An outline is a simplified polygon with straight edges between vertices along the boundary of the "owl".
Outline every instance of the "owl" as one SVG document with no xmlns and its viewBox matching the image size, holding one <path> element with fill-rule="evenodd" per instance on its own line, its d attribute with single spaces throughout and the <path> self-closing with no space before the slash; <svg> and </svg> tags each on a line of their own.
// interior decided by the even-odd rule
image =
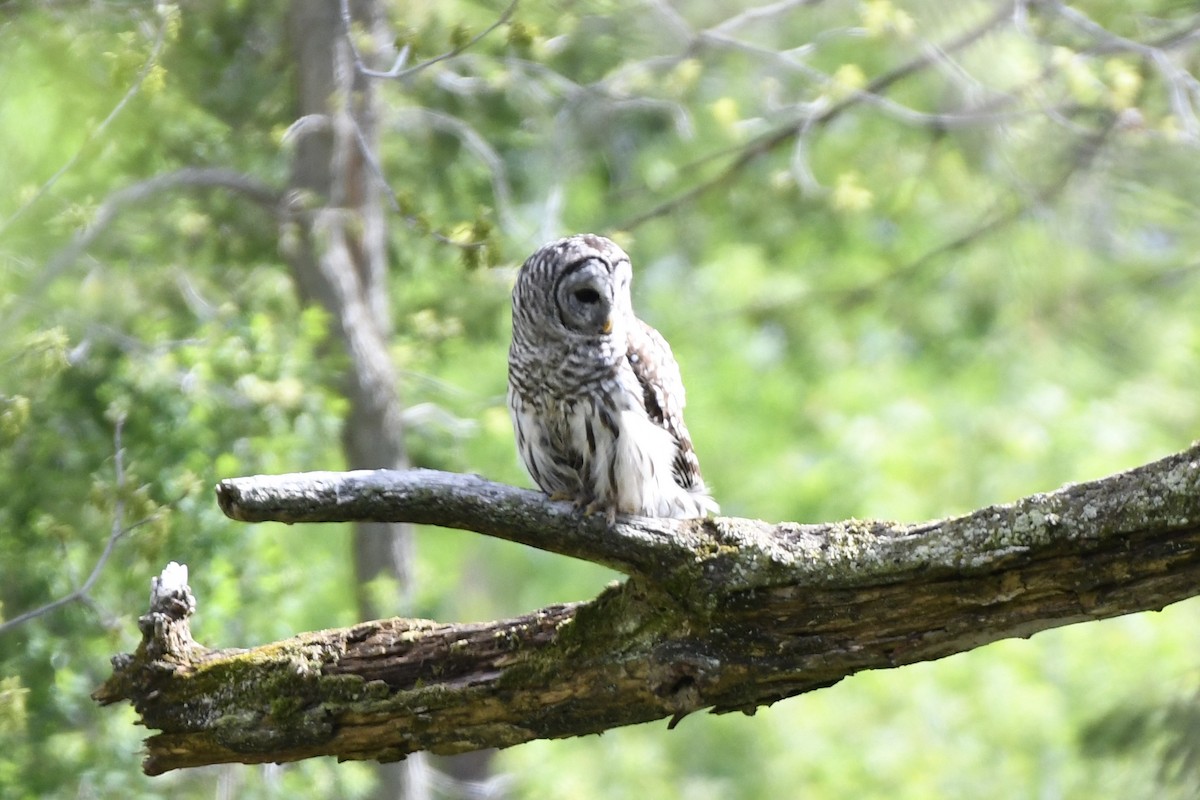
<svg viewBox="0 0 1200 800">
<path fill-rule="evenodd" d="M 587 513 L 604 512 L 610 524 L 618 513 L 657 517 L 697 518 L 719 510 L 701 478 L 698 460 L 682 416 L 685 399 L 679 368 L 664 337 L 634 315 L 630 292 L 632 269 L 628 255 L 611 240 L 592 234 L 580 234 L 547 244 L 530 256 L 520 269 L 513 292 L 513 330 L 508 362 L 508 402 L 521 459 L 537 484 L 555 500 L 569 500 Z"/>
</svg>

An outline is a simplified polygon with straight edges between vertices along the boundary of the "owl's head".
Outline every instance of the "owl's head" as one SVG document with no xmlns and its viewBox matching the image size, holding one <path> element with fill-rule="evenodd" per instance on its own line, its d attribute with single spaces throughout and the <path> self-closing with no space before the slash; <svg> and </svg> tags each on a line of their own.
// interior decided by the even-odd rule
<svg viewBox="0 0 1200 800">
<path fill-rule="evenodd" d="M 513 293 L 514 329 L 523 328 L 529 333 L 537 332 L 540 338 L 615 337 L 624 343 L 626 320 L 632 317 L 630 290 L 632 271 L 628 255 L 611 240 L 592 234 L 579 234 L 545 245 L 527 259 L 520 271 Z"/>
</svg>

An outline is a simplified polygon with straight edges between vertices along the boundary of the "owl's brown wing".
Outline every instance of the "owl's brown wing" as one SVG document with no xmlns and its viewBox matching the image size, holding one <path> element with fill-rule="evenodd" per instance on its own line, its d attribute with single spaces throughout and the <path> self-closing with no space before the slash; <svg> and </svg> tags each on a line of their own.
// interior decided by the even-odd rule
<svg viewBox="0 0 1200 800">
<path fill-rule="evenodd" d="M 642 390 L 644 406 L 650 419 L 667 430 L 676 442 L 676 452 L 672 462 L 672 473 L 677 484 L 688 489 L 703 487 L 698 460 L 683 418 L 685 393 L 678 365 L 666 340 L 654 328 L 636 318 L 629 336 L 627 359 Z"/>
</svg>

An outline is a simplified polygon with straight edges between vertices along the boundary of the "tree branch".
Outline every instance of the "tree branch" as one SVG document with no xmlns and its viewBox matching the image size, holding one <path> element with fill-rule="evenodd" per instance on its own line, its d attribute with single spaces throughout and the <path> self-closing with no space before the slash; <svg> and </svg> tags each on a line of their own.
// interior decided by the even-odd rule
<svg viewBox="0 0 1200 800">
<path fill-rule="evenodd" d="M 127 207 L 144 203 L 164 192 L 195 188 L 219 188 L 241 196 L 273 213 L 277 213 L 282 197 L 277 190 L 253 177 L 236 171 L 222 168 L 184 168 L 172 172 L 164 173 L 128 186 L 112 193 L 97 209 L 90 223 L 66 246 L 58 251 L 46 265 L 44 272 L 54 276 L 74 263 L 116 220 Z"/>
<path fill-rule="evenodd" d="M 1104 112 L 1096 128 L 1076 142 L 1065 166 L 1049 181 L 1028 191 L 1014 199 L 1008 195 L 1000 198 L 968 229 L 954 237 L 933 247 L 911 261 L 900 265 L 871 283 L 852 287 L 834 301 L 843 307 L 850 307 L 881 291 L 885 286 L 903 283 L 921 274 L 933 263 L 977 244 L 983 239 L 998 233 L 1024 218 L 1032 211 L 1051 203 L 1065 192 L 1077 175 L 1083 174 L 1096 160 L 1119 122 L 1119 115 Z"/>
<path fill-rule="evenodd" d="M 147 773 L 215 763 L 289 761 L 318 755 L 391 761 L 422 750 L 446 754 L 599 731 L 705 709 L 752 713 L 758 706 L 835 683 L 853 673 L 943 657 L 1001 639 L 1072 623 L 1156 608 L 1200 593 L 1200 443 L 1186 451 L 1121 474 L 948 519 L 913 525 L 859 520 L 809 525 L 740 519 L 664 520 L 623 517 L 612 527 L 537 494 L 470 476 L 424 470 L 318 473 L 225 480 L 216 488 L 222 509 L 235 519 L 287 521 L 405 521 L 460 527 L 622 569 L 632 578 L 587 603 L 554 606 L 499 622 L 455 624 L 396 618 L 308 634 L 249 650 L 210 651 L 192 641 L 188 619 L 196 603 L 175 566 L 156 579 L 151 611 L 138 622 L 145 638 L 136 653 L 114 657 L 114 675 L 93 695 L 101 704 L 130 699 L 147 726 L 162 731 L 148 740 Z"/>
<path fill-rule="evenodd" d="M 149 521 L 145 519 L 131 525 L 124 525 L 125 509 L 123 490 L 125 486 L 124 451 L 121 440 L 125 419 L 122 414 L 114 423 L 114 476 L 116 489 L 113 514 L 109 535 L 102 550 L 87 577 L 79 586 L 67 594 L 36 608 L 21 613 L 0 623 L 0 634 L 20 626 L 26 622 L 78 601 L 89 601 L 91 589 L 102 573 L 119 540 L 136 527 Z"/>
<path fill-rule="evenodd" d="M 920 54 L 869 81 L 867 85 L 835 102 L 823 97 L 807 105 L 792 119 L 786 120 L 748 142 L 709 153 L 677 170 L 681 175 L 690 176 L 707 163 L 728 158 L 726 165 L 643 211 L 614 223 L 610 227 L 627 231 L 694 202 L 713 191 L 725 187 L 759 159 L 812 132 L 826 127 L 841 115 L 861 105 L 869 105 L 906 124 L 945 129 L 992 124 L 1040 114 L 1065 123 L 1064 112 L 1071 116 L 1091 110 L 1087 106 L 1071 101 L 1048 104 L 1041 98 L 1050 77 L 1060 70 L 1050 65 L 1022 85 L 994 95 L 987 101 L 962 111 L 929 112 L 909 107 L 889 98 L 886 93 L 895 85 L 929 69 L 952 66 L 951 56 L 1016 23 L 1020 31 L 1048 47 L 1053 46 L 1025 28 L 1026 2 L 998 2 L 993 13 L 977 25 L 943 43 L 927 42 Z M 1170 58 L 1168 51 L 1190 44 L 1200 33 L 1194 20 L 1149 42 L 1138 42 L 1112 34 L 1076 10 L 1058 2 L 1044 4 L 1048 10 L 1093 36 L 1094 42 L 1079 51 L 1080 55 L 1099 55 L 1122 51 L 1139 57 L 1159 73 L 1168 92 L 1168 102 L 1188 139 L 1197 139 L 1197 108 L 1200 104 L 1200 81 Z M 806 62 L 769 49 L 759 47 L 728 37 L 729 23 L 741 23 L 743 14 L 694 35 L 687 54 L 706 45 L 716 45 L 756 54 L 785 69 L 797 71 L 822 85 L 833 84 L 833 76 L 821 72 Z M 769 13 L 785 10 L 791 4 L 785 1 L 762 8 Z M 947 249 L 956 249 L 956 242 L 950 242 Z"/>
<path fill-rule="evenodd" d="M 488 481 L 478 476 L 418 469 L 403 471 L 375 470 L 306 473 L 231 479 L 217 485 L 218 502 L 227 516 L 242 521 L 323 522 L 338 521 L 403 521 L 469 530 L 607 566 L 627 574 L 660 570 L 664 557 L 676 564 L 693 558 L 686 521 L 638 518 L 609 528 L 602 517 L 581 517 L 568 502 L 548 502 L 544 494 Z"/>
<path fill-rule="evenodd" d="M 282 205 L 285 199 L 277 190 L 253 177 L 233 170 L 218 168 L 182 168 L 129 185 L 108 195 L 98 207 L 89 224 L 75 235 L 70 242 L 58 250 L 49 260 L 30 288 L 25 291 L 24 302 L 14 308 L 7 318 L 0 320 L 0 327 L 11 328 L 33 307 L 33 301 L 61 274 L 73 265 L 117 220 L 128 207 L 143 204 L 163 193 L 183 189 L 223 189 L 257 204 L 277 217 L 285 211 Z"/>
<path fill-rule="evenodd" d="M 789 122 L 756 138 L 738 150 L 737 156 L 716 174 L 617 225 L 619 229 L 630 230 L 650 220 L 667 214 L 730 182 L 759 158 L 806 132 L 827 125 L 858 104 L 879 98 L 895 84 L 923 71 L 948 55 L 968 47 L 1011 20 L 1014 3 L 1004 2 L 999 5 L 996 11 L 980 24 L 938 47 L 933 47 L 893 69 L 871 80 L 861 89 L 836 102 L 827 103 L 814 112 L 804 114 L 799 121 Z"/>
<path fill-rule="evenodd" d="M 405 68 L 410 52 L 410 47 L 406 45 L 397 56 L 391 68 L 386 71 L 375 70 L 367 67 L 361 53 L 354 40 L 354 33 L 349 0 L 340 0 L 340 10 L 344 31 L 351 48 L 356 70 L 365 77 L 388 79 L 401 79 L 410 77 L 440 62 L 451 59 L 472 47 L 502 25 L 508 22 L 517 9 L 518 0 L 513 0 L 502 13 L 499 18 L 481 32 L 446 52 L 410 67 Z"/>
</svg>

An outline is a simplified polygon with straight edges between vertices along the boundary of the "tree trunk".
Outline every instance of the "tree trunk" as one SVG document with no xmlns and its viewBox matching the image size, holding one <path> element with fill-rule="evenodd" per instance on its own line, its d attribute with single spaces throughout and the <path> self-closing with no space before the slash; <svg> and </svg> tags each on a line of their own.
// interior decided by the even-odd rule
<svg viewBox="0 0 1200 800">
<path fill-rule="evenodd" d="M 377 147 L 379 110 L 375 82 L 357 71 L 338 0 L 298 0 L 289 7 L 289 23 L 296 74 L 299 121 L 291 181 L 293 218 L 284 234 L 284 249 L 301 295 L 330 311 L 339 340 L 350 357 L 344 390 L 350 403 L 342 434 L 346 463 L 350 469 L 405 469 L 408 465 L 403 428 L 403 408 L 387 346 L 391 331 L 387 254 L 387 229 L 379 179 L 370 169 Z M 355 523 L 354 550 L 357 601 L 362 619 L 412 610 L 413 527 L 401 521 L 361 521 Z M 407 765 L 380 767 L 378 797 L 402 796 L 415 800 L 431 796 L 428 766 L 415 759 Z M 365 32 L 375 42 L 374 51 L 387 58 L 390 44 L 376 0 L 354 0 L 348 4 L 356 32 Z M 437 766 L 459 782 L 486 778 L 487 760 L 477 757 Z M 400 590 L 394 602 L 381 606 L 371 584 L 378 578 L 392 579 Z"/>
<path fill-rule="evenodd" d="M 296 202 L 312 208 L 297 217 L 303 221 L 286 253 L 302 295 L 328 309 L 351 362 L 344 389 L 351 405 L 342 434 L 348 467 L 404 469 L 407 465 L 403 434 L 402 406 L 387 346 L 390 330 L 384 218 L 377 181 L 370 172 L 361 148 L 375 146 L 376 132 L 375 90 L 371 82 L 356 74 L 336 0 L 298 0 L 290 6 L 290 24 L 298 81 L 297 92 L 301 117 L 315 121 L 298 138 L 291 182 L 293 192 L 304 195 Z M 360 606 L 368 617 L 390 609 L 375 608 L 361 586 L 381 574 L 393 576 L 406 588 L 410 585 L 408 569 L 411 530 L 404 524 L 363 522 L 356 525 L 355 550 Z M 375 2 L 353 2 L 354 16 L 370 30 L 377 28 Z"/>
</svg>

